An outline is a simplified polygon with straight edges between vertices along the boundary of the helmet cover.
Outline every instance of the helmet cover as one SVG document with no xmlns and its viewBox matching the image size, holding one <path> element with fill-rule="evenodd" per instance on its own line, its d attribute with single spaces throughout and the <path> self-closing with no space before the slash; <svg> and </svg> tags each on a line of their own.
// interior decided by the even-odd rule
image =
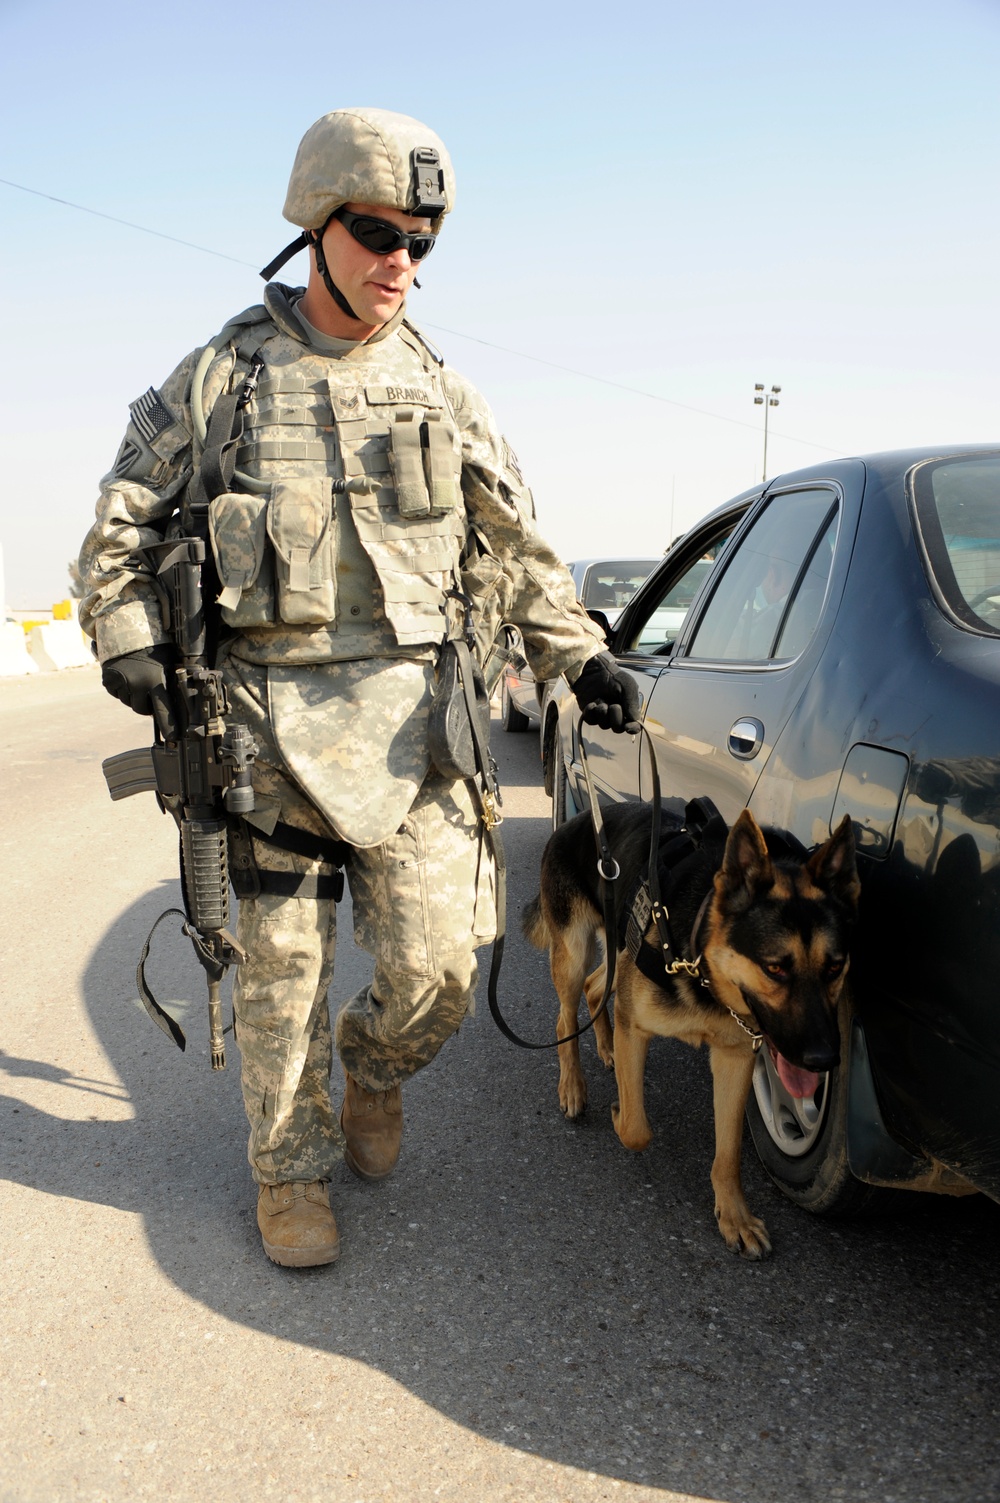
<svg viewBox="0 0 1000 1503">
<path fill-rule="evenodd" d="M 390 111 L 365 107 L 340 109 L 324 115 L 311 126 L 299 144 L 282 213 L 287 220 L 305 229 L 319 229 L 336 209 L 349 202 L 393 208 L 412 215 L 430 218 L 432 231 L 438 233 L 445 215 L 454 207 L 455 183 L 451 160 L 439 137 L 416 119 Z"/>
</svg>

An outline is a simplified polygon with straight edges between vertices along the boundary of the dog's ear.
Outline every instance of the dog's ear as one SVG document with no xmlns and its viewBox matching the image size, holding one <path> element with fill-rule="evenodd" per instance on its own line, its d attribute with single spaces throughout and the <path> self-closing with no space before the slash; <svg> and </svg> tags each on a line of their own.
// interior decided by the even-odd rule
<svg viewBox="0 0 1000 1503">
<path fill-rule="evenodd" d="M 773 885 L 774 874 L 764 837 L 755 819 L 748 809 L 743 809 L 729 833 L 721 868 L 716 880 L 719 895 L 732 903 L 743 899 L 748 903 L 763 889 Z"/>
<path fill-rule="evenodd" d="M 860 881 L 857 874 L 853 828 L 850 816 L 845 815 L 831 837 L 811 855 L 807 864 L 807 872 L 815 884 L 856 912 L 860 893 Z"/>
</svg>

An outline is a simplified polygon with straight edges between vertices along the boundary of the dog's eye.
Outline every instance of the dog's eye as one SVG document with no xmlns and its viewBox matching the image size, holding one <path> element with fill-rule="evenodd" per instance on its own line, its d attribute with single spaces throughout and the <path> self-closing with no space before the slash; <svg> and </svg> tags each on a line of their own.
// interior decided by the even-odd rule
<svg viewBox="0 0 1000 1503">
<path fill-rule="evenodd" d="M 825 965 L 825 973 L 828 979 L 836 979 L 842 972 L 844 968 L 844 959 L 832 959 Z"/>
<path fill-rule="evenodd" d="M 776 979 L 781 980 L 786 979 L 789 973 L 789 967 L 787 963 L 776 961 L 764 963 L 763 968 L 767 974 Z"/>
</svg>

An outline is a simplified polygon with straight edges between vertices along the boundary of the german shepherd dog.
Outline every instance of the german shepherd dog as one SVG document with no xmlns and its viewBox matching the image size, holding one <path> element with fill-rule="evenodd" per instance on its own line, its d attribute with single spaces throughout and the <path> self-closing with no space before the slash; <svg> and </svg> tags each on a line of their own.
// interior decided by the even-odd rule
<svg viewBox="0 0 1000 1503">
<path fill-rule="evenodd" d="M 542 855 L 540 892 L 523 913 L 523 931 L 532 945 L 549 950 L 551 973 L 560 1003 L 556 1037 L 565 1038 L 576 1030 L 581 990 L 593 1017 L 603 995 L 606 971 L 596 942 L 617 945 L 614 1029 L 604 1011 L 593 1027 L 599 1057 L 616 1075 L 619 1101 L 611 1108 L 614 1127 L 624 1147 L 640 1152 L 653 1137 L 644 1106 L 643 1079 L 647 1049 L 653 1035 L 675 1037 L 710 1050 L 716 1139 L 711 1175 L 718 1225 L 729 1248 L 749 1259 L 765 1258 L 772 1249 L 766 1227 L 747 1207 L 740 1176 L 742 1124 L 758 1047 L 768 1047 L 785 1089 L 798 1098 L 814 1094 L 819 1074 L 839 1064 L 840 1035 L 838 1007 L 848 967 L 848 943 L 860 893 L 850 818 L 845 816 L 831 838 L 810 854 L 788 835 L 759 827 L 749 810 L 743 810 L 730 831 L 716 814 L 677 865 L 657 868 L 675 951 L 696 963 L 693 974 L 667 974 L 656 923 L 649 921 L 642 945 L 622 946 L 632 900 L 648 867 L 652 809 L 640 803 L 615 805 L 604 812 L 606 835 L 621 872 L 614 886 L 618 935 L 605 936 L 591 816 L 585 811 L 554 831 Z M 566 1116 L 575 1120 L 586 1108 L 586 1088 L 576 1038 L 559 1046 L 559 1102 Z M 665 816 L 659 855 L 677 841 L 679 822 Z"/>
</svg>

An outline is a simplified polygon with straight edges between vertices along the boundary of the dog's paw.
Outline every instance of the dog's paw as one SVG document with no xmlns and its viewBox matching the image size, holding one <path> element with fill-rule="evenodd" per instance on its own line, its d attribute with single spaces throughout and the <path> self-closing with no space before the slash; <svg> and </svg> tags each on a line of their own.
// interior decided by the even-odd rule
<svg viewBox="0 0 1000 1503">
<path fill-rule="evenodd" d="M 772 1250 L 770 1239 L 764 1222 L 751 1214 L 747 1208 L 737 1211 L 727 1211 L 717 1206 L 716 1215 L 720 1230 L 730 1250 L 749 1261 L 760 1261 L 768 1257 Z"/>
<path fill-rule="evenodd" d="M 635 1153 L 644 1151 L 652 1140 L 653 1134 L 647 1120 L 640 1124 L 628 1124 L 622 1115 L 620 1103 L 616 1101 L 611 1105 L 611 1112 L 614 1129 L 624 1147 Z"/>
<path fill-rule="evenodd" d="M 605 1045 L 599 1039 L 597 1042 L 597 1050 L 598 1056 L 602 1064 L 609 1070 L 614 1069 L 614 1056 L 613 1047 L 610 1043 Z"/>
<path fill-rule="evenodd" d="M 569 1120 L 575 1120 L 584 1114 L 587 1101 L 587 1093 L 586 1082 L 581 1072 L 567 1077 L 561 1077 L 559 1084 L 559 1101 L 562 1112 Z"/>
</svg>

